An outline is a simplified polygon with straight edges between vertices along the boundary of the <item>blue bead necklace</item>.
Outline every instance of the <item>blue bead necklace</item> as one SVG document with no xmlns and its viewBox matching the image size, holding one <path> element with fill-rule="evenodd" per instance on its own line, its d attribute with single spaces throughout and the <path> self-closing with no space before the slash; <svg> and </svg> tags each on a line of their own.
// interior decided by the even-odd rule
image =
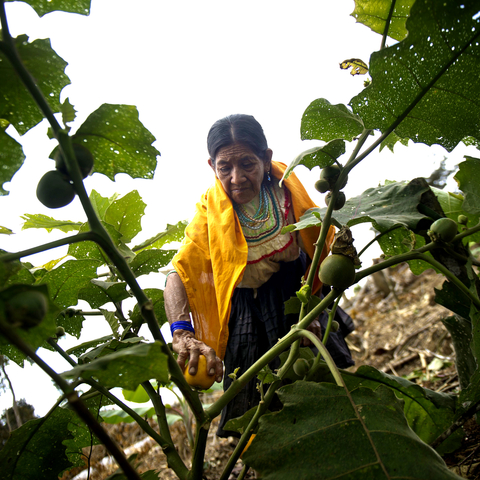
<svg viewBox="0 0 480 480">
<path fill-rule="evenodd" d="M 256 213 L 252 216 L 249 215 L 241 204 L 234 203 L 234 208 L 238 216 L 241 225 L 250 229 L 257 230 L 261 228 L 270 218 L 270 204 L 269 199 L 270 193 L 265 185 L 262 182 L 261 190 L 259 196 L 259 205 Z"/>
</svg>

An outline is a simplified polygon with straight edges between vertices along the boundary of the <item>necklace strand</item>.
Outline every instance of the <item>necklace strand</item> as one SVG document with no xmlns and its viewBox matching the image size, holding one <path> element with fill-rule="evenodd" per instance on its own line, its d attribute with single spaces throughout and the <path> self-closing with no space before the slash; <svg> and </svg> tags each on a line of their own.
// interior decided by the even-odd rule
<svg viewBox="0 0 480 480">
<path fill-rule="evenodd" d="M 237 213 L 241 225 L 250 229 L 257 230 L 261 228 L 270 218 L 270 204 L 269 197 L 271 196 L 269 191 L 263 183 L 259 197 L 259 205 L 256 212 L 252 217 L 248 214 L 243 206 L 239 204 L 235 204 L 234 208 Z"/>
</svg>

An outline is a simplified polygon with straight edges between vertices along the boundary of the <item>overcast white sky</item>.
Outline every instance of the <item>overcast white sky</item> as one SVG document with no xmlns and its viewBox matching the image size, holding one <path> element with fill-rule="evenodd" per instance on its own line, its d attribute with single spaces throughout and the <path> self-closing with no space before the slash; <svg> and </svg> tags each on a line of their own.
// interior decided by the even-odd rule
<svg viewBox="0 0 480 480">
<path fill-rule="evenodd" d="M 232 113 L 253 114 L 263 126 L 275 159 L 289 164 L 297 154 L 320 142 L 301 142 L 299 132 L 302 113 L 311 101 L 323 96 L 333 104 L 346 103 L 363 88 L 364 77 L 353 77 L 338 67 L 343 60 L 355 57 L 368 62 L 371 52 L 379 48 L 381 38 L 352 18 L 353 0 L 332 1 L 322 0 L 186 0 L 173 2 L 164 0 L 93 0 L 89 17 L 55 12 L 39 18 L 31 7 L 21 2 L 6 3 L 7 14 L 13 36 L 25 33 L 32 38 L 50 38 L 57 53 L 69 63 L 66 72 L 72 83 L 62 91 L 62 100 L 68 97 L 78 112 L 72 128 L 77 129 L 86 117 L 103 103 L 137 105 L 142 123 L 158 138 L 154 144 L 161 153 L 154 180 L 132 180 L 125 175 L 117 175 L 115 183 L 98 173 L 86 179 L 87 190 L 95 189 L 105 196 L 137 189 L 148 206 L 142 222 L 143 231 L 136 243 L 164 229 L 167 224 L 191 218 L 195 203 L 213 180 L 213 173 L 207 164 L 206 136 L 213 121 Z M 36 185 L 43 174 L 54 167 L 48 156 L 56 144 L 45 136 L 48 125 L 44 122 L 19 139 L 27 156 L 24 166 L 4 188 L 11 191 L 10 196 L 0 197 L 0 225 L 13 229 L 16 235 L 0 237 L 1 248 L 12 252 L 61 237 L 62 233 L 28 230 L 21 232 L 21 214 L 42 213 L 55 218 L 82 221 L 85 217 L 78 200 L 63 209 L 49 210 L 37 201 L 35 194 Z M 398 147 L 394 155 L 387 151 L 369 156 L 351 175 L 345 191 L 349 198 L 387 179 L 400 180 L 429 175 L 447 154 L 450 166 L 461 161 L 464 149 L 448 154 L 442 148 L 418 145 L 408 148 Z M 36 407 L 36 414 L 44 415 L 57 397 L 55 389 L 45 390 L 45 378 L 28 367 L 23 370 L 12 365 L 9 370 L 14 380 L 17 398 L 25 398 Z M 300 166 L 296 171 L 313 198 L 323 202 L 312 186 L 318 178 L 318 168 L 312 172 Z M 65 253 L 60 250 L 28 258 L 29 262 L 40 265 Z M 368 226 L 353 234 L 359 237 L 358 250 L 366 243 Z M 0 396 L 0 411 L 12 404 L 9 392 Z M 110 332 L 94 326 L 87 320 L 93 338 Z M 152 276 L 143 286 L 158 286 L 158 277 Z M 63 346 L 67 348 L 77 342 L 67 338 Z M 51 353 L 40 351 L 47 361 L 51 361 Z M 68 369 L 66 365 L 58 364 L 58 371 Z"/>
</svg>

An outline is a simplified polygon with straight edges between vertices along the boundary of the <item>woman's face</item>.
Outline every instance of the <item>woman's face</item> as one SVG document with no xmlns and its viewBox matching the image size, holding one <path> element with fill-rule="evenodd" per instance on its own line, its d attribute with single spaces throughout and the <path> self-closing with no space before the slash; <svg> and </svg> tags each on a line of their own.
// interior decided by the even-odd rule
<svg viewBox="0 0 480 480">
<path fill-rule="evenodd" d="M 228 196 L 234 201 L 239 204 L 244 204 L 250 202 L 259 194 L 265 173 L 270 171 L 272 154 L 272 150 L 267 149 L 265 159 L 258 158 L 249 147 L 243 144 L 237 143 L 221 148 L 217 153 L 214 165 L 210 158 L 209 163 L 223 187 Z"/>
</svg>

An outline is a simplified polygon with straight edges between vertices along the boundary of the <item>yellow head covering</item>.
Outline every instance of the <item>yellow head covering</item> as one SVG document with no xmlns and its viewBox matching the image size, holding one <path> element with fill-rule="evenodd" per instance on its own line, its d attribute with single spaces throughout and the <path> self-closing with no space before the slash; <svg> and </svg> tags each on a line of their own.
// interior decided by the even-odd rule
<svg viewBox="0 0 480 480">
<path fill-rule="evenodd" d="M 248 248 L 241 226 L 230 199 L 223 189 L 220 181 L 216 179 L 215 183 L 202 197 L 196 208 L 196 213 L 192 221 L 186 228 L 184 241 L 173 261 L 174 268 L 179 275 L 185 288 L 193 318 L 197 338 L 213 348 L 221 359 L 224 358 L 228 337 L 228 327 L 233 291 L 240 282 L 247 263 Z M 316 207 L 296 175 L 292 173 L 284 182 L 291 195 L 295 219 L 298 220 L 308 208 Z M 312 259 L 319 233 L 318 226 L 299 230 L 306 252 Z M 272 162 L 272 175 L 278 179 L 282 178 L 287 165 L 277 162 Z M 334 227 L 330 227 L 322 257 L 327 256 L 334 234 Z"/>
</svg>

